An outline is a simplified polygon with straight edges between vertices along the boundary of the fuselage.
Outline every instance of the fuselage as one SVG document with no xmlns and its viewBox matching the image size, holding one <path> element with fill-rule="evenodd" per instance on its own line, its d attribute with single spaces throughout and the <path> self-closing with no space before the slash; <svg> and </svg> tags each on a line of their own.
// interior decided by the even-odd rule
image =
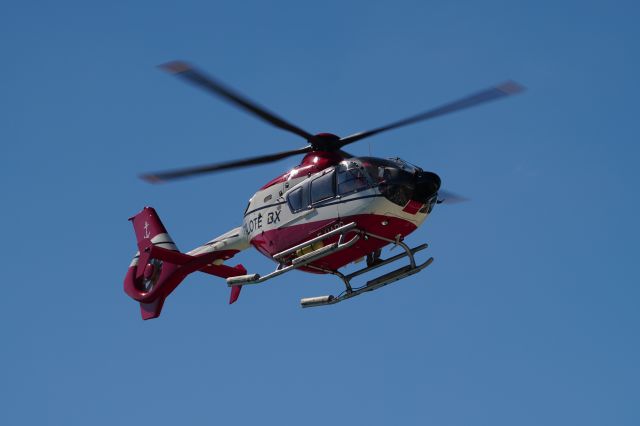
<svg viewBox="0 0 640 426">
<path fill-rule="evenodd" d="M 344 158 L 337 153 L 312 152 L 306 156 L 301 165 L 271 181 L 257 192 L 250 200 L 244 215 L 242 228 L 250 244 L 266 256 L 272 258 L 275 254 L 346 224 L 355 222 L 358 229 L 392 240 L 404 238 L 422 224 L 436 203 L 440 180 L 435 174 L 426 172 L 399 159 L 387 160 L 372 157 Z M 360 259 L 387 244 L 377 239 L 361 239 L 352 247 L 323 258 L 304 269 L 311 272 L 332 271 Z"/>
</svg>

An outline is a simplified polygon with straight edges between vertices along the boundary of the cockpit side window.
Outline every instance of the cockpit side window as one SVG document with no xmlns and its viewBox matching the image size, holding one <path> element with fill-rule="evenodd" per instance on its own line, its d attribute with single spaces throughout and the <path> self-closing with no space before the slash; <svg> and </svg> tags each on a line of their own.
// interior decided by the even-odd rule
<svg viewBox="0 0 640 426">
<path fill-rule="evenodd" d="M 289 205 L 293 213 L 301 210 L 306 207 L 303 198 L 303 188 L 299 187 L 289 193 L 287 197 Z"/>
<path fill-rule="evenodd" d="M 334 180 L 335 173 L 331 172 L 323 175 L 315 179 L 311 182 L 311 203 L 312 205 L 331 198 L 335 197 L 335 187 Z"/>
<path fill-rule="evenodd" d="M 338 173 L 337 184 L 339 194 L 342 195 L 348 194 L 370 188 L 370 182 L 364 169 L 360 167 L 352 167 L 348 168 L 341 166 Z"/>
</svg>

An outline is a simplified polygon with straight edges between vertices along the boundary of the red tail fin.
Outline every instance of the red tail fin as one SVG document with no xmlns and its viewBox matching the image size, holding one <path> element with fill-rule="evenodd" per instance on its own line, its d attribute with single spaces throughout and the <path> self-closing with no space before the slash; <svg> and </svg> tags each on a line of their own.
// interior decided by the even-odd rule
<svg viewBox="0 0 640 426">
<path fill-rule="evenodd" d="M 132 298 L 140 302 L 142 318 L 147 319 L 155 318 L 159 316 L 166 298 L 184 279 L 187 275 L 197 270 L 223 277 L 227 277 L 246 274 L 246 270 L 240 265 L 233 267 L 222 265 L 213 265 L 214 260 L 227 259 L 233 256 L 238 250 L 230 250 L 210 252 L 195 256 L 180 253 L 153 208 L 145 207 L 141 212 L 131 218 L 136 236 L 139 250 L 129 267 L 124 283 L 124 291 Z"/>
</svg>

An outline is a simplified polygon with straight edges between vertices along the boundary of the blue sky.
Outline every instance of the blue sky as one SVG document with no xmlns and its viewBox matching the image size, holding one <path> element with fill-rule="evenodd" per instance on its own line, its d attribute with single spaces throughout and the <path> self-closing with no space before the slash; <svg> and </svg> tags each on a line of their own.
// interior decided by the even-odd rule
<svg viewBox="0 0 640 426">
<path fill-rule="evenodd" d="M 250 424 L 629 425 L 640 424 L 639 362 L 638 184 L 639 10 L 634 1 L 589 1 L 205 2 L 5 2 L 0 15 L 0 135 L 3 236 L 3 295 L 0 299 L 1 424 Z M 333 278 L 293 273 L 258 287 L 245 289 L 237 305 L 227 306 L 228 290 L 223 280 L 194 274 L 169 299 L 160 320 L 141 322 L 136 304 L 122 293 L 122 280 L 136 244 L 128 218 L 146 204 L 156 208 L 180 248 L 186 250 L 239 225 L 247 199 L 265 182 L 295 164 L 296 160 L 153 187 L 135 178 L 139 172 L 232 159 L 298 147 L 302 142 L 160 72 L 155 66 L 172 59 L 187 59 L 311 132 L 328 131 L 343 135 L 381 125 L 511 78 L 528 87 L 523 95 L 375 137 L 350 148 L 356 155 L 401 156 L 441 175 L 444 187 L 471 198 L 471 203 L 436 208 L 430 219 L 407 240 L 414 245 L 428 241 L 435 263 L 424 272 L 372 294 L 327 308 L 300 310 L 299 298 L 336 292 L 341 284 Z M 252 272 L 267 272 L 272 264 L 253 251 L 237 257 Z"/>
</svg>

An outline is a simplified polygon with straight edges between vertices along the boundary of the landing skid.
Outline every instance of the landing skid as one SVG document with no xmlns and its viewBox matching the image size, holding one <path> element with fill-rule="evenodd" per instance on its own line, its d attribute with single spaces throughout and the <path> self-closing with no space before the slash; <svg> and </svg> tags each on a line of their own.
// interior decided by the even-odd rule
<svg viewBox="0 0 640 426">
<path fill-rule="evenodd" d="M 346 289 L 336 297 L 332 295 L 315 297 L 301 299 L 301 307 L 306 308 L 334 304 L 362 294 L 366 292 L 373 291 L 422 271 L 434 261 L 432 256 L 422 264 L 416 265 L 414 254 L 427 248 L 429 244 L 423 244 L 412 249 L 400 241 L 389 240 L 371 234 L 365 233 L 366 236 L 381 239 L 396 244 L 406 251 L 385 260 L 381 260 L 375 264 L 361 269 L 350 274 L 345 275 L 337 271 L 332 271 L 310 266 L 312 268 L 338 276 L 344 282 Z M 353 288 L 350 281 L 355 277 L 361 275 L 378 268 L 392 263 L 406 257 L 409 257 L 409 264 L 369 281 L 364 286 Z"/>
<path fill-rule="evenodd" d="M 421 271 L 433 262 L 433 256 L 420 265 L 416 264 L 414 254 L 427 248 L 428 244 L 423 244 L 411 249 L 400 240 L 400 234 L 394 240 L 379 236 L 356 228 L 356 222 L 347 224 L 277 254 L 273 257 L 278 263 L 276 270 L 264 276 L 257 274 L 244 275 L 227 278 L 228 287 L 251 284 L 258 284 L 285 273 L 303 266 L 323 272 L 332 274 L 340 278 L 347 288 L 337 296 L 329 295 L 301 299 L 301 307 L 306 308 L 334 304 L 382 287 L 417 273 Z M 330 270 L 317 267 L 309 264 L 327 256 L 350 247 L 356 243 L 360 238 L 372 238 L 384 241 L 401 247 L 404 252 L 384 260 L 379 259 L 372 265 L 346 275 L 336 270 Z M 409 257 L 409 264 L 369 281 L 364 286 L 353 288 L 350 281 L 356 277 L 378 268 L 392 263 L 406 257 Z M 340 236 L 337 242 L 311 250 L 315 244 L 325 239 L 336 235 Z M 356 232 L 354 236 L 347 240 L 347 234 Z M 305 253 L 291 259 L 290 256 L 297 253 Z"/>
</svg>

